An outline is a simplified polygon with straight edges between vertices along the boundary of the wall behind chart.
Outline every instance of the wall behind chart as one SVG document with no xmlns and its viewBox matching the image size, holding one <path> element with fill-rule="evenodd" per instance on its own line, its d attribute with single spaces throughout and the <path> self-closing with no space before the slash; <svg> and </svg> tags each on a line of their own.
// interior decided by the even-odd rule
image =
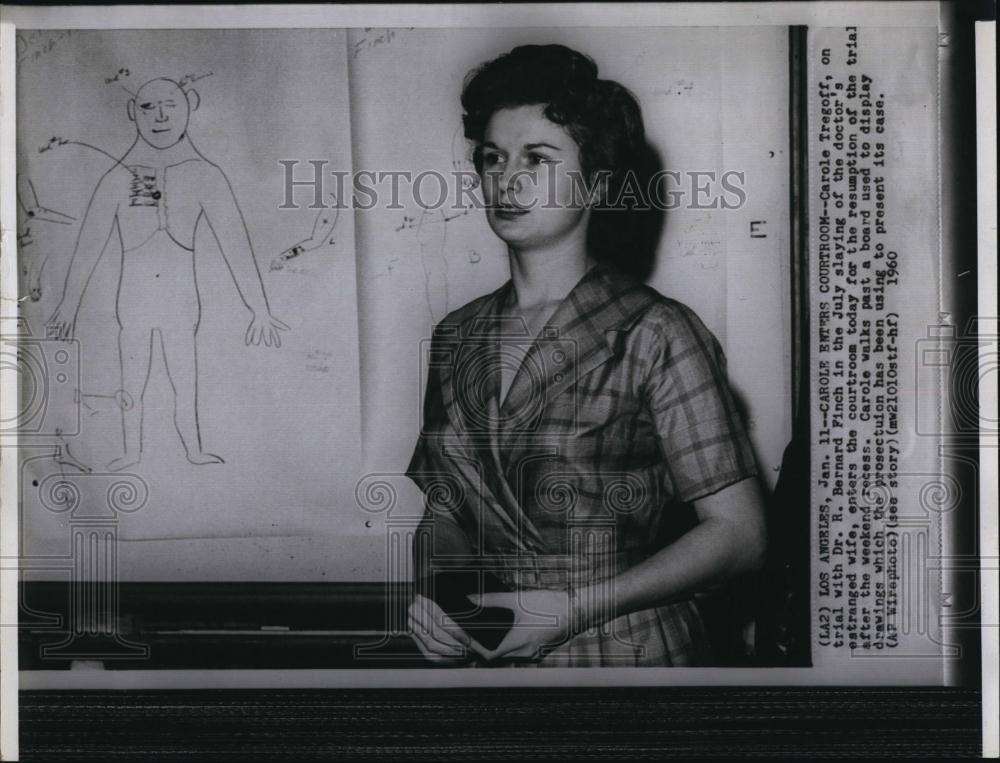
<svg viewBox="0 0 1000 763">
<path fill-rule="evenodd" d="M 458 99 L 465 73 L 480 63 L 523 43 L 561 42 L 593 56 L 603 76 L 626 84 L 642 104 L 649 140 L 665 168 L 679 172 L 742 172 L 746 203 L 736 210 L 679 208 L 667 214 L 649 283 L 693 308 L 721 341 L 736 391 L 745 406 L 763 475 L 771 483 L 790 435 L 788 261 L 787 44 L 786 29 L 424 29 L 71 32 L 40 58 L 21 62 L 18 73 L 19 172 L 30 178 L 41 204 L 77 218 L 71 225 L 31 223 L 32 244 L 21 249 L 25 292 L 40 284 L 40 299 L 25 302 L 24 315 L 37 335 L 55 307 L 87 198 L 112 159 L 72 142 L 39 152 L 55 136 L 93 145 L 114 156 L 125 154 L 135 134 L 124 110 L 131 90 L 152 77 L 193 75 L 203 104 L 191 117 L 190 136 L 200 151 L 225 171 L 239 199 L 273 313 L 291 326 L 280 348 L 245 347 L 242 336 L 249 318 L 210 232 L 200 230 L 196 257 L 202 316 L 199 332 L 199 407 L 205 447 L 226 457 L 225 465 L 198 467 L 188 465 L 173 427 L 171 386 L 161 359 L 154 356 L 146 402 L 144 462 L 133 470 L 150 491 L 146 506 L 120 519 L 119 561 L 123 579 L 380 580 L 386 575 L 385 522 L 421 512 L 422 496 L 402 475 L 419 428 L 422 342 L 447 312 L 501 285 L 509 276 L 504 248 L 490 231 L 480 210 L 427 212 L 406 196 L 398 209 L 342 211 L 326 244 L 270 269 L 279 253 L 310 235 L 317 214 L 307 209 L 279 210 L 284 191 L 282 159 L 298 160 L 297 178 L 309 177 L 308 159 L 327 160 L 327 169 L 386 171 L 471 170 Z M 114 305 L 120 255 L 113 240 L 94 274 L 78 321 L 83 416 L 79 434 L 64 438 L 77 457 L 97 465 L 118 454 L 121 423 L 114 399 L 118 369 Z M 25 549 L 40 555 L 66 555 L 71 517 L 44 507 L 38 489 L 53 486 L 55 437 L 26 449 L 23 473 Z M 371 473 L 384 475 L 396 492 L 395 514 L 365 511 L 354 495 L 358 480 Z M 97 500 L 115 478 L 96 473 L 72 478 Z M 303 207 L 311 201 L 311 189 L 299 188 L 295 198 Z"/>
</svg>

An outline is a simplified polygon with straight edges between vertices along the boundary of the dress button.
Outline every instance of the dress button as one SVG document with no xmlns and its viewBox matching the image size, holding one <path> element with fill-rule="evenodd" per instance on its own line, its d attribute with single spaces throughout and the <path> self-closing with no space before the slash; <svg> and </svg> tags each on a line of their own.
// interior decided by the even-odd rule
<svg viewBox="0 0 1000 763">
<path fill-rule="evenodd" d="M 159 200 L 162 196 L 162 193 L 159 191 L 154 191 L 152 194 L 152 198 L 155 200 Z"/>
</svg>

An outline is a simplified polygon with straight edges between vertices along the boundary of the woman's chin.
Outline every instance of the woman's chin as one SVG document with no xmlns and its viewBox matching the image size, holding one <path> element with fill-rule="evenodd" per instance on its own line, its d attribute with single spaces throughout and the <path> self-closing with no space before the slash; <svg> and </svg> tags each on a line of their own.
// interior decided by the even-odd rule
<svg viewBox="0 0 1000 763">
<path fill-rule="evenodd" d="M 507 220 L 491 216 L 488 221 L 491 229 L 500 240 L 509 245 L 523 245 L 530 244 L 534 237 L 524 224 L 523 220 Z"/>
</svg>

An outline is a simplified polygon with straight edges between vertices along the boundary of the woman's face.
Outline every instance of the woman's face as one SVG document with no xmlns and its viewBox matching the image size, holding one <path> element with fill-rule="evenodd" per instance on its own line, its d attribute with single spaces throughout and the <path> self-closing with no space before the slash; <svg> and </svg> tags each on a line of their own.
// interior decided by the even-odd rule
<svg viewBox="0 0 1000 763">
<path fill-rule="evenodd" d="M 496 110 L 487 124 L 482 150 L 483 162 L 482 169 L 483 191 L 489 223 L 496 236 L 515 249 L 532 249 L 563 242 L 574 236 L 585 237 L 589 211 L 586 205 L 585 183 L 577 144 L 565 129 L 544 117 L 543 105 L 527 105 Z"/>
</svg>

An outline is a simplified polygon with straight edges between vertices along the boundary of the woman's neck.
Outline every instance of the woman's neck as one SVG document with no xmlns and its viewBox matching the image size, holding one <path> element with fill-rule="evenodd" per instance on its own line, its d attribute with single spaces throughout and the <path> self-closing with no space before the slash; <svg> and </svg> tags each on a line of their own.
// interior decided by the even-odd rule
<svg viewBox="0 0 1000 763">
<path fill-rule="evenodd" d="M 511 275 L 516 306 L 523 311 L 561 302 L 581 279 L 596 263 L 578 242 L 568 242 L 564 245 L 543 250 L 521 251 L 508 247 Z"/>
</svg>

